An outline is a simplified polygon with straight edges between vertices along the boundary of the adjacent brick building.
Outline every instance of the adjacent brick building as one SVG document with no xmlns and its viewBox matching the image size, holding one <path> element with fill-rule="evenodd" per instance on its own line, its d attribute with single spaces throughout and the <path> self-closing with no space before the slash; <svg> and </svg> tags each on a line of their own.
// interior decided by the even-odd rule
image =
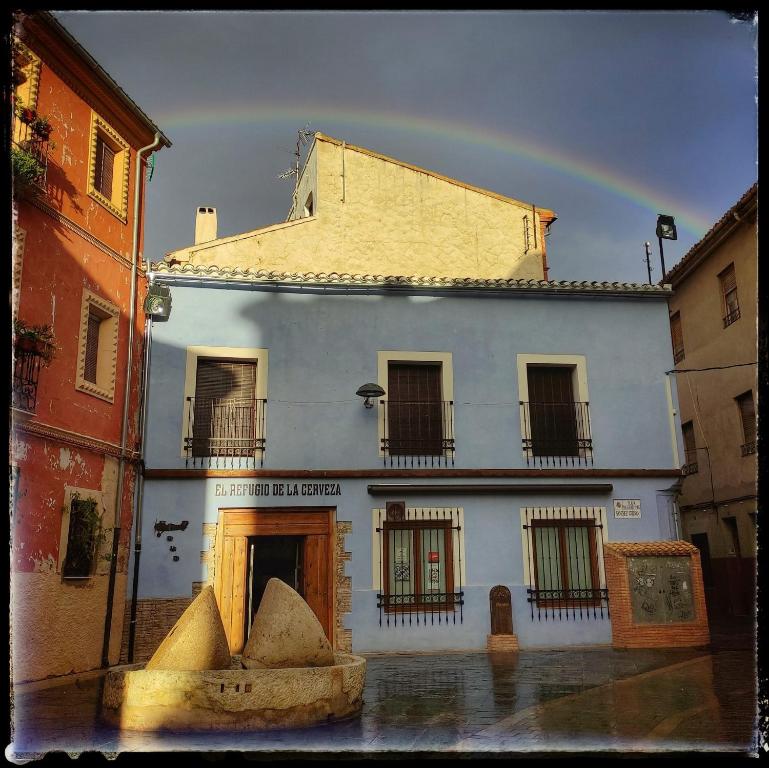
<svg viewBox="0 0 769 768">
<path fill-rule="evenodd" d="M 14 187 L 13 316 L 15 332 L 11 413 L 13 423 L 10 468 L 12 503 L 12 659 L 14 680 L 31 680 L 95 668 L 117 660 L 122 624 L 136 467 L 144 319 L 141 308 L 147 285 L 141 259 L 147 157 L 170 141 L 50 13 L 18 14 L 13 34 L 14 109 L 11 146 Z"/>
</svg>

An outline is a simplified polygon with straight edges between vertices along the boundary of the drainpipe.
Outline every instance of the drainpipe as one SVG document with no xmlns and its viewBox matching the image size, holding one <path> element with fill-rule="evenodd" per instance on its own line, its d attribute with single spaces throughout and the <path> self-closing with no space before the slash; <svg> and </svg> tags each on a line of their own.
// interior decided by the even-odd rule
<svg viewBox="0 0 769 768">
<path fill-rule="evenodd" d="M 127 657 L 129 663 L 133 663 L 136 625 L 137 621 L 137 610 L 139 567 L 142 544 L 142 522 L 144 475 L 144 431 L 149 393 L 149 374 L 151 355 L 152 329 L 152 315 L 146 317 L 145 326 L 145 346 L 144 350 L 142 399 L 140 412 L 139 429 L 140 444 L 139 446 L 141 473 L 137 479 L 137 486 L 134 509 L 134 564 L 133 571 Z M 153 277 L 150 273 L 150 284 Z"/>
<path fill-rule="evenodd" d="M 125 457 L 128 428 L 128 419 L 133 351 L 135 309 L 139 240 L 139 220 L 141 180 L 143 155 L 159 147 L 161 143 L 161 133 L 156 132 L 152 143 L 137 150 L 133 219 L 131 285 L 129 319 L 128 357 L 126 370 L 117 487 L 115 498 L 115 524 L 113 530 L 113 535 L 102 653 L 102 668 L 109 668 L 109 648 L 119 540 L 121 529 L 122 495 L 124 485 Z"/>
</svg>

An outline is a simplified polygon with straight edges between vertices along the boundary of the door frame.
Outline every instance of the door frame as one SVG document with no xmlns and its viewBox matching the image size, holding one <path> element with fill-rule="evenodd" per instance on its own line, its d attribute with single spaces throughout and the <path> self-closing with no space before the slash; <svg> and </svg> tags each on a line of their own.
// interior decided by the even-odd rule
<svg viewBox="0 0 769 768">
<path fill-rule="evenodd" d="M 327 606 L 326 625 L 329 642 L 335 649 L 335 588 L 336 584 L 335 507 L 293 506 L 289 507 L 253 507 L 219 508 L 215 544 L 213 587 L 232 655 L 240 653 L 245 645 L 244 629 L 246 605 L 247 551 L 247 538 L 254 536 L 277 535 L 293 535 L 298 536 L 327 535 Z"/>
</svg>

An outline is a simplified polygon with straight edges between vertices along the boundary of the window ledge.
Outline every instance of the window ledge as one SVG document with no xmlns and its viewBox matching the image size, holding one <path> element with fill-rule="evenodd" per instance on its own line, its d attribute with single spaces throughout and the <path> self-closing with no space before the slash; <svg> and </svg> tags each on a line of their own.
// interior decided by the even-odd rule
<svg viewBox="0 0 769 768">
<path fill-rule="evenodd" d="M 102 388 L 95 384 L 85 381 L 79 381 L 75 388 L 80 391 L 106 401 L 110 403 L 114 403 L 114 393 L 109 390 Z"/>
</svg>

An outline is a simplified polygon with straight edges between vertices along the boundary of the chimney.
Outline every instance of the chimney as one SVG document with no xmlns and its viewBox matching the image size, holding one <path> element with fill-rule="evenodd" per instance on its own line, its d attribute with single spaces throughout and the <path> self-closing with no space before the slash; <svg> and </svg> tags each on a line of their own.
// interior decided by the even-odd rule
<svg viewBox="0 0 769 768">
<path fill-rule="evenodd" d="M 215 208 L 207 207 L 198 207 L 196 215 L 195 234 L 194 244 L 196 245 L 217 239 L 217 216 Z"/>
</svg>

